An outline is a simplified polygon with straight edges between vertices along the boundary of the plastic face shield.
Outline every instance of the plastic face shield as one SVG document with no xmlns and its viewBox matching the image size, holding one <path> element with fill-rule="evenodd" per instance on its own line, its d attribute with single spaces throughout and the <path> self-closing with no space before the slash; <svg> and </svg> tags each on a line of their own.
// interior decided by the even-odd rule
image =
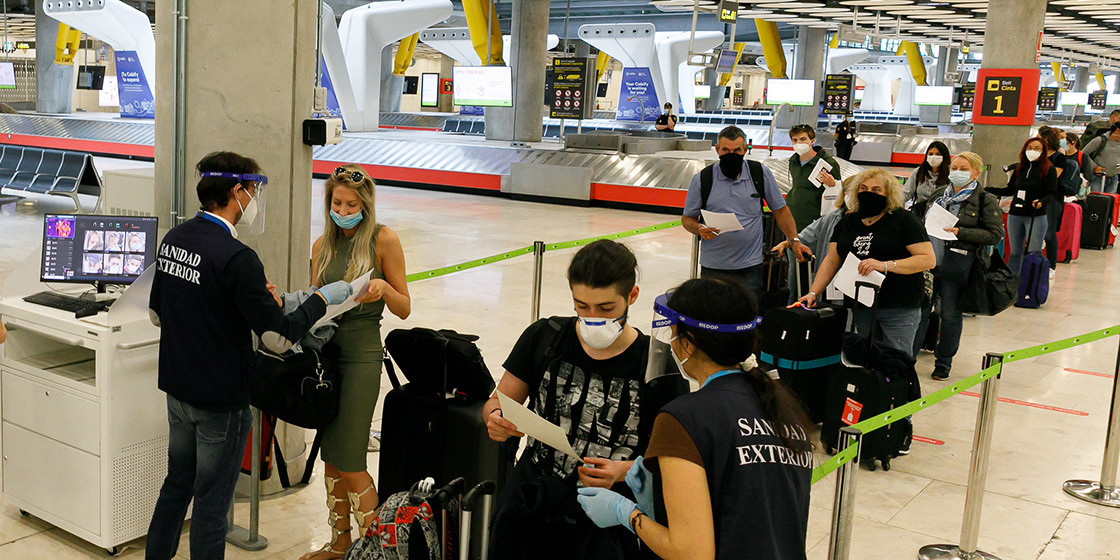
<svg viewBox="0 0 1120 560">
<path fill-rule="evenodd" d="M 714 332 L 735 333 L 753 330 L 761 324 L 762 318 L 758 317 L 746 323 L 738 324 L 721 324 L 701 321 L 678 313 L 667 306 L 671 292 L 656 297 L 654 304 L 655 316 L 652 328 L 649 357 L 647 362 L 646 381 L 649 382 L 661 376 L 683 374 L 678 369 L 671 355 L 670 342 L 673 336 L 672 325 L 683 324 L 696 328 Z"/>
<path fill-rule="evenodd" d="M 216 177 L 234 179 L 244 187 L 248 189 L 251 182 L 253 190 L 252 197 L 255 202 L 256 213 L 251 224 L 239 224 L 239 231 L 244 231 L 253 235 L 260 235 L 264 233 L 266 218 L 266 205 L 265 188 L 268 183 L 268 176 L 257 174 L 241 174 L 225 172 L 203 172 L 200 177 Z"/>
</svg>

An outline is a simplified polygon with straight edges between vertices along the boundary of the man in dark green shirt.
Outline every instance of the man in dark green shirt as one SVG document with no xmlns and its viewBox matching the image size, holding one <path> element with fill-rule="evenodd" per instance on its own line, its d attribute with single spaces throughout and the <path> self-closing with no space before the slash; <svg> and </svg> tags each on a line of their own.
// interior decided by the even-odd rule
<svg viewBox="0 0 1120 560">
<path fill-rule="evenodd" d="M 789 133 L 795 153 L 789 160 L 789 170 L 792 187 L 785 197 L 799 232 L 820 217 L 821 199 L 826 187 L 831 187 L 839 184 L 841 178 L 839 165 L 822 147 L 814 146 L 815 131 L 812 126 L 803 124 L 792 127 Z M 823 186 L 818 187 L 811 182 L 809 175 L 822 157 L 832 168 L 830 172 L 821 172 L 817 178 Z"/>
</svg>

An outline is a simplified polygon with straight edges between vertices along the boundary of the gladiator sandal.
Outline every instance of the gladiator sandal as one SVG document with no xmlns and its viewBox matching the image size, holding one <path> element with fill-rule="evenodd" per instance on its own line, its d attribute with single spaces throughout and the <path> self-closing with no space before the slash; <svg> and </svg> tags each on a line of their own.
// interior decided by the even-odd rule
<svg viewBox="0 0 1120 560">
<path fill-rule="evenodd" d="M 357 524 L 360 531 L 364 535 L 376 517 L 375 513 L 379 504 L 379 501 L 372 480 L 369 485 L 360 493 L 348 492 L 351 510 L 354 520 Z M 362 508 L 363 497 L 372 492 L 372 503 Z"/>
<path fill-rule="evenodd" d="M 344 557 L 351 542 L 350 503 L 346 496 L 346 492 L 340 483 L 343 479 L 323 475 L 327 491 L 328 523 L 331 528 L 331 540 L 320 549 L 306 554 L 299 560 L 332 560 Z M 339 546 L 342 535 L 347 537 L 343 546 Z"/>
</svg>

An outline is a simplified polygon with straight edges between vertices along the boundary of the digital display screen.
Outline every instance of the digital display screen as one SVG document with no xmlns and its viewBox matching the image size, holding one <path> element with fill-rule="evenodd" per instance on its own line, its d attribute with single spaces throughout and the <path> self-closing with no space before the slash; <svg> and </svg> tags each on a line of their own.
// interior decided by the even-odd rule
<svg viewBox="0 0 1120 560">
<path fill-rule="evenodd" d="M 457 106 L 513 107 L 512 87 L 512 68 L 508 66 L 482 66 L 478 67 L 456 66 L 453 70 L 453 104 Z"/>
<path fill-rule="evenodd" d="M 158 217 L 139 217 L 84 215 L 63 215 L 47 214 L 44 218 L 44 237 L 42 249 L 41 280 L 45 282 L 101 282 L 119 284 L 131 283 L 155 260 L 156 252 Z"/>
<path fill-rule="evenodd" d="M 715 69 L 717 73 L 730 73 L 733 71 L 738 58 L 738 53 L 733 49 L 721 50 Z"/>
<path fill-rule="evenodd" d="M 0 89 L 16 89 L 16 79 L 15 75 L 14 64 L 10 62 L 0 62 Z"/>
<path fill-rule="evenodd" d="M 778 105 L 785 103 L 795 106 L 810 106 L 814 105 L 815 88 L 816 84 L 814 80 L 774 79 L 767 79 L 766 104 L 771 105 Z"/>
<path fill-rule="evenodd" d="M 711 95 L 711 85 L 696 85 L 694 87 L 695 99 L 709 99 Z"/>
<path fill-rule="evenodd" d="M 1070 92 L 1061 92 L 1059 96 L 1059 104 L 1065 106 L 1072 106 L 1079 105 L 1083 106 L 1088 105 L 1089 99 L 1089 94 L 1085 92 Z"/>
<path fill-rule="evenodd" d="M 950 106 L 953 104 L 954 92 L 953 86 L 915 86 L 914 105 L 939 106 Z"/>
<path fill-rule="evenodd" d="M 421 75 L 420 88 L 420 96 L 421 94 L 420 105 L 423 107 L 434 107 L 438 106 L 439 86 L 439 73 L 425 73 Z"/>
</svg>

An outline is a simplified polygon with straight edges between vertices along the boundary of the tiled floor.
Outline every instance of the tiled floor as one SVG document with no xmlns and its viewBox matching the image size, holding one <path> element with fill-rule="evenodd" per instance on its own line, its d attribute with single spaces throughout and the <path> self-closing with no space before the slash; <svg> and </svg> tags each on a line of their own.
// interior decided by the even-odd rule
<svg viewBox="0 0 1120 560">
<path fill-rule="evenodd" d="M 999 403 L 979 545 L 1006 560 L 1098 559 L 1120 557 L 1120 510 L 1091 505 L 1067 497 L 1061 490 L 1062 480 L 1099 477 L 1112 379 L 1080 372 L 1113 373 L 1117 354 L 1116 338 L 1007 366 L 1001 382 L 1000 396 L 1086 413 L 1082 415 L 1005 403 Z M 915 443 L 911 456 L 894 460 L 892 471 L 858 472 L 852 558 L 912 559 L 921 545 L 958 541 L 978 398 L 959 395 L 915 417 L 915 432 L 944 444 Z M 383 187 L 378 190 L 378 218 L 400 233 L 411 273 L 529 245 L 533 240 L 560 241 L 613 232 L 670 220 L 671 216 L 612 210 L 549 206 L 484 197 L 446 194 Z M 1007 351 L 1120 323 L 1120 256 L 1114 251 L 1084 251 L 1076 263 L 1059 267 L 1049 301 L 1041 310 L 1012 309 L 995 318 L 968 318 L 954 380 L 978 371 L 984 351 Z M 411 285 L 414 313 L 407 323 L 387 318 L 383 332 L 402 326 L 428 326 L 481 334 L 480 346 L 495 376 L 501 374 L 501 362 L 530 318 L 531 258 L 522 258 Z M 323 486 L 317 480 L 309 487 L 262 503 L 261 532 L 272 541 L 266 551 L 250 553 L 230 548 L 227 558 L 292 559 L 327 540 Z M 652 298 L 684 279 L 690 251 L 690 239 L 680 228 L 627 239 L 641 263 L 641 295 L 630 315 L 637 325 L 650 323 Z M 104 558 L 105 552 L 0 502 L 0 559 Z M 15 214 L 7 206 L 0 217 L 0 280 L 25 256 L 41 234 L 40 217 Z M 826 559 L 835 475 L 814 486 L 807 548 L 811 559 Z M 573 313 L 563 272 L 573 250 L 546 254 L 541 315 Z M 923 353 L 918 366 L 926 392 L 945 386 L 928 378 L 933 357 Z M 122 557 L 142 557 L 143 540 L 129 543 Z M 321 215 L 316 208 L 313 228 L 322 227 Z M 377 454 L 370 454 L 370 469 L 376 471 Z M 247 508 L 241 506 L 237 514 L 243 523 Z M 185 543 L 179 555 L 189 557 Z"/>
</svg>

